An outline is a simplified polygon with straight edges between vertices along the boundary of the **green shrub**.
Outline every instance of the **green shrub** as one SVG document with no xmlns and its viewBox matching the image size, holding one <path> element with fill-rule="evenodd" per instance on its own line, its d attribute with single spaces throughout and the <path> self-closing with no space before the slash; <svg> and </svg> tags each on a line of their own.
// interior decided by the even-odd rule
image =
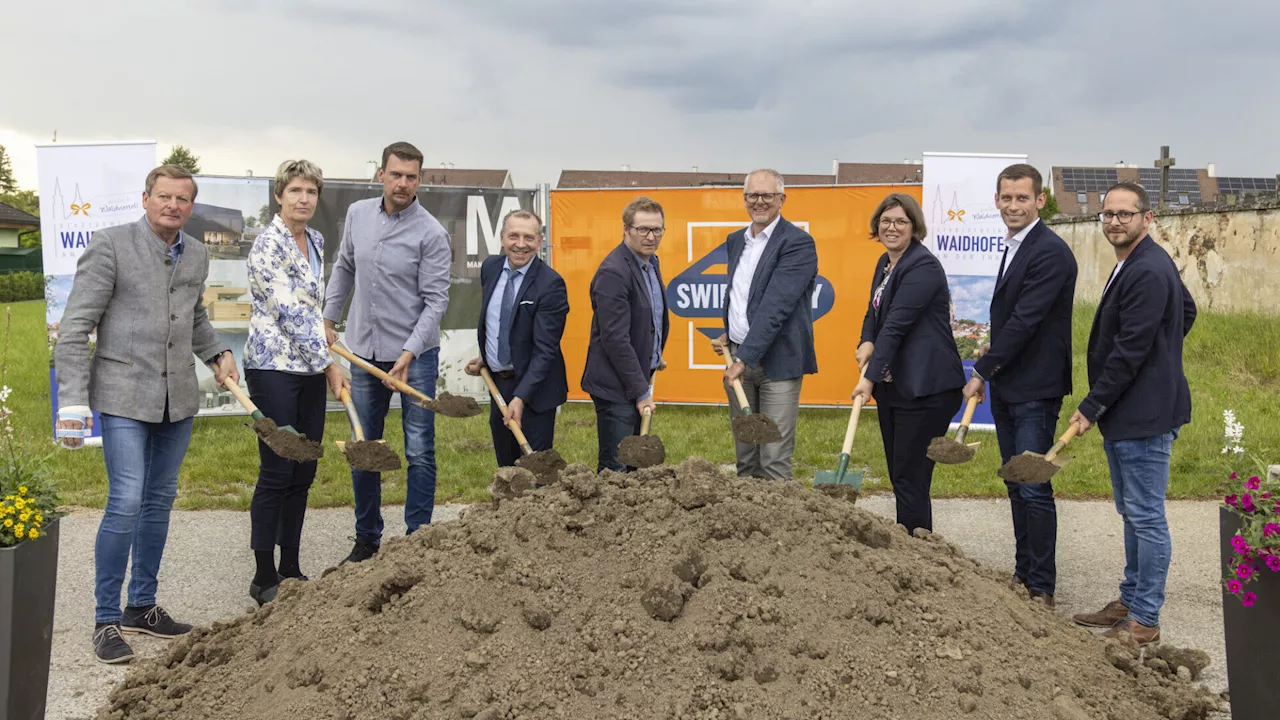
<svg viewBox="0 0 1280 720">
<path fill-rule="evenodd" d="M 32 300 L 39 300 L 45 298 L 45 277 L 43 273 L 32 271 L 22 271 L 0 275 L 0 303 L 16 302 Z"/>
</svg>

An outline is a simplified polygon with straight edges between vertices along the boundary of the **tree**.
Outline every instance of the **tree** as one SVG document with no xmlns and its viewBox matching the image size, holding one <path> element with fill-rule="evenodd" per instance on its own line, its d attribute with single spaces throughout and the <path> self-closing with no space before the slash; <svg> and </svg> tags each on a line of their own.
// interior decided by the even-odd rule
<svg viewBox="0 0 1280 720">
<path fill-rule="evenodd" d="M 1045 188 L 1046 202 L 1044 207 L 1040 209 L 1039 216 L 1042 221 L 1049 221 L 1060 212 L 1056 198 L 1050 188 Z"/>
<path fill-rule="evenodd" d="M 14 177 L 10 159 L 4 146 L 0 144 L 0 193 L 8 194 L 17 191 L 17 184 Z"/>
<path fill-rule="evenodd" d="M 260 209 L 257 218 L 259 226 L 264 227 L 268 226 L 272 222 L 273 218 L 269 204 L 264 204 Z"/>
<path fill-rule="evenodd" d="M 35 190 L 17 190 L 16 191 L 0 193 L 0 202 L 32 215 L 39 217 L 39 199 Z M 20 234 L 21 247 L 29 248 L 34 247 L 40 247 L 42 241 L 40 231 L 34 232 L 24 232 Z"/>
<path fill-rule="evenodd" d="M 163 160 L 162 164 L 172 164 L 180 166 L 186 169 L 193 174 L 200 174 L 199 157 L 183 145 L 174 145 L 170 154 Z"/>
<path fill-rule="evenodd" d="M 244 226 L 247 228 L 252 228 L 257 226 L 257 217 L 250 215 L 245 215 L 244 218 Z"/>
</svg>

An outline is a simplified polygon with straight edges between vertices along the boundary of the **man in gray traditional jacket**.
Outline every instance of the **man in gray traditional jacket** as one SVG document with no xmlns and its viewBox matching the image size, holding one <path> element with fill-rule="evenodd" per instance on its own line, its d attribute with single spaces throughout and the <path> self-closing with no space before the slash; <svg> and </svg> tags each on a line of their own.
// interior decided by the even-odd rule
<svg viewBox="0 0 1280 720">
<path fill-rule="evenodd" d="M 169 639 L 189 632 L 192 626 L 174 621 L 156 602 L 157 575 L 166 541 L 171 507 L 177 492 L 178 471 L 188 447 L 198 403 L 195 361 L 209 363 L 219 384 L 228 377 L 239 383 L 239 374 L 228 346 L 220 342 L 201 301 L 210 263 L 205 245 L 180 230 L 192 213 L 198 187 L 190 173 L 176 165 L 162 165 L 149 173 L 142 198 L 145 216 L 134 223 L 97 231 L 79 261 L 54 352 L 58 386 L 58 435 L 67 448 L 80 447 L 93 422 L 90 409 L 99 412 L 109 495 L 95 544 L 95 655 L 101 663 L 127 663 L 134 653 L 120 633 L 143 633 Z M 120 610 L 121 589 L 132 552 L 133 566 L 124 613 Z M 90 352 L 87 335 L 97 328 L 96 351 Z"/>
</svg>

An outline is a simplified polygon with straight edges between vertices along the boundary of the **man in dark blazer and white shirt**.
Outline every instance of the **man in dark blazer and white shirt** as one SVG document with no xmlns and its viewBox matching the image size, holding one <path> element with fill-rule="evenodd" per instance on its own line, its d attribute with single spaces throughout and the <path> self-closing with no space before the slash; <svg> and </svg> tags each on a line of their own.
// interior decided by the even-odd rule
<svg viewBox="0 0 1280 720">
<path fill-rule="evenodd" d="M 985 395 L 985 381 L 990 382 L 992 410 L 1002 462 L 1027 451 L 1045 453 L 1053 445 L 1063 397 L 1072 393 L 1072 314 L 1078 266 L 1067 244 L 1038 218 L 1046 201 L 1040 173 L 1031 165 L 1015 163 L 998 174 L 995 200 L 1009 233 L 990 306 L 991 340 L 964 390 L 965 398 Z M 1014 582 L 1026 587 L 1032 598 L 1053 607 L 1056 583 L 1056 544 L 1057 518 L 1052 483 L 1033 484 L 1006 482 L 1011 505 L 1015 544 Z"/>
<path fill-rule="evenodd" d="M 734 363 L 723 373 L 732 419 L 741 413 L 731 381 L 740 379 L 752 411 L 772 417 L 783 435 L 778 443 L 759 445 L 735 442 L 738 476 L 782 480 L 791 478 L 802 376 L 817 372 L 811 305 L 817 273 L 817 250 L 812 236 L 780 216 L 785 199 L 784 178 L 772 168 L 751 171 L 744 185 L 744 201 L 752 221 L 750 226 L 729 235 L 726 242 L 728 258 L 728 286 L 723 311 L 726 332 L 712 344 L 718 354 L 726 344 Z"/>
<path fill-rule="evenodd" d="M 1089 392 L 1071 419 L 1086 433 L 1095 423 L 1100 427 L 1109 464 L 1115 505 L 1123 519 L 1126 563 L 1118 598 L 1098 612 L 1073 616 L 1078 625 L 1111 628 L 1103 635 L 1114 638 L 1126 632 L 1140 645 L 1159 640 L 1159 613 L 1165 600 L 1165 586 L 1171 555 L 1171 541 L 1165 510 L 1172 444 L 1191 417 L 1191 398 L 1182 360 L 1184 338 L 1194 323 L 1197 309 L 1170 255 L 1147 234 L 1153 217 L 1147 191 L 1138 183 L 1120 182 L 1108 189 L 1100 217 L 1104 234 L 1116 252 L 1117 264 L 1105 288 L 1091 328 L 1087 356 Z"/>
<path fill-rule="evenodd" d="M 501 240 L 505 255 L 489 256 L 481 266 L 482 303 L 477 335 L 483 354 L 469 362 L 464 371 L 478 377 L 482 366 L 488 368 L 507 408 L 505 415 L 495 402 L 491 402 L 490 425 L 498 466 L 512 466 L 521 456 L 521 450 L 507 424 L 512 421 L 519 427 L 535 452 L 553 448 L 556 411 L 567 399 L 567 377 L 561 343 L 569 310 L 566 286 L 560 275 L 536 256 L 542 242 L 541 219 L 530 210 L 515 210 L 503 217 Z"/>
<path fill-rule="evenodd" d="M 665 232 L 665 215 L 660 204 L 646 197 L 640 197 L 630 203 L 623 211 L 623 240 L 601 263 L 591 282 L 590 293 L 593 313 L 588 350 L 581 386 L 591 396 L 597 413 L 598 469 L 628 470 L 618 459 L 618 446 L 625 437 L 639 433 L 642 413 L 656 410 L 652 394 L 653 373 L 666 367 L 662 354 L 670 332 L 665 289 L 656 253 Z"/>
</svg>

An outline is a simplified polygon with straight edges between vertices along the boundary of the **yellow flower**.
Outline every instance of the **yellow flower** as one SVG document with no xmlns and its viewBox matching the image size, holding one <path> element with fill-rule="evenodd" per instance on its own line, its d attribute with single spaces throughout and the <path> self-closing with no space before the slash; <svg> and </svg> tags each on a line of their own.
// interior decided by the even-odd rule
<svg viewBox="0 0 1280 720">
<path fill-rule="evenodd" d="M 43 515 L 39 513 L 37 513 L 35 519 L 37 525 L 39 525 L 43 524 Z"/>
<path fill-rule="evenodd" d="M 24 512 L 19 515 L 19 520 L 23 522 L 27 522 L 30 518 L 30 512 Z"/>
<path fill-rule="evenodd" d="M 19 489 L 19 495 L 26 495 L 29 489 L 25 486 L 20 486 Z"/>
<path fill-rule="evenodd" d="M 21 498 L 16 498 L 13 502 L 15 508 L 20 510 L 25 509 L 26 501 Z"/>
<path fill-rule="evenodd" d="M 41 534 L 34 528 L 29 530 L 28 534 L 28 538 L 33 540 L 38 538 Z"/>
<path fill-rule="evenodd" d="M 25 526 L 20 523 L 15 526 L 15 533 L 16 537 L 21 538 L 25 533 Z"/>
<path fill-rule="evenodd" d="M 13 520 L 10 518 L 6 518 L 4 521 L 4 527 L 8 528 L 13 526 Z"/>
</svg>

